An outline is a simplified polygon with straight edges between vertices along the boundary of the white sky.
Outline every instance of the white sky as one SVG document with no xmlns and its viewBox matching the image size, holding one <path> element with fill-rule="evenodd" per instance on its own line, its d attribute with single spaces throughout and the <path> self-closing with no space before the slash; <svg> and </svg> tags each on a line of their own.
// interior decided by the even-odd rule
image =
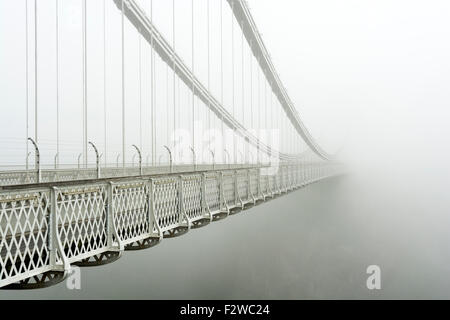
<svg viewBox="0 0 450 320">
<path fill-rule="evenodd" d="M 450 132 L 448 125 L 450 114 L 450 1 L 430 1 L 404 0 L 355 1 L 341 0 L 290 1 L 248 0 L 253 14 L 283 81 L 310 131 L 329 150 L 338 145 L 343 134 L 346 138 L 346 149 L 354 163 L 363 160 L 389 162 L 395 158 L 406 162 L 426 157 L 434 161 L 444 156 L 449 144 Z"/>
</svg>

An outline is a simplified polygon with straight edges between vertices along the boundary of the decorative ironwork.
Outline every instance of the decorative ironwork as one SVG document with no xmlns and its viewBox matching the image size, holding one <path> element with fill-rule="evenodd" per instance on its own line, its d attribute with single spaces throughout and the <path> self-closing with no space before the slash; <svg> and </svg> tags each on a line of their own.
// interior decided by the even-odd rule
<svg viewBox="0 0 450 320">
<path fill-rule="evenodd" d="M 329 163 L 288 163 L 280 166 L 273 176 L 258 168 L 204 172 L 178 176 L 167 174 L 152 178 L 123 178 L 113 183 L 86 183 L 82 185 L 51 187 L 36 189 L 25 187 L 0 193 L 0 288 L 35 288 L 48 286 L 62 281 L 71 264 L 82 266 L 97 266 L 113 262 L 120 257 L 123 250 L 139 250 L 149 248 L 159 243 L 162 239 L 179 236 L 194 228 L 206 225 L 247 208 L 258 200 L 266 200 L 273 195 L 294 190 L 306 184 L 339 174 L 341 169 L 340 165 Z"/>
</svg>

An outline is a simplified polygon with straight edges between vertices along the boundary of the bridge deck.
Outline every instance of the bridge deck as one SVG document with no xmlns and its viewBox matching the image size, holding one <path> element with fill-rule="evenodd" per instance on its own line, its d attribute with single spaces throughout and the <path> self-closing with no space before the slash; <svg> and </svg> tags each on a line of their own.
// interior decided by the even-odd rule
<svg viewBox="0 0 450 320">
<path fill-rule="evenodd" d="M 177 230 L 183 229 L 187 231 L 198 221 L 214 221 L 216 215 L 225 214 L 257 204 L 270 197 L 294 190 L 307 184 L 339 173 L 339 167 L 329 163 L 311 166 L 298 163 L 280 165 L 273 175 L 268 175 L 267 167 L 251 167 L 235 169 L 205 170 L 190 172 L 162 173 L 137 177 L 108 178 L 34 185 L 24 185 L 8 186 L 0 193 L 0 288 L 19 282 L 46 270 L 67 270 L 71 264 L 105 252 L 122 250 L 127 246 L 146 239 L 159 239 L 177 234 Z"/>
</svg>

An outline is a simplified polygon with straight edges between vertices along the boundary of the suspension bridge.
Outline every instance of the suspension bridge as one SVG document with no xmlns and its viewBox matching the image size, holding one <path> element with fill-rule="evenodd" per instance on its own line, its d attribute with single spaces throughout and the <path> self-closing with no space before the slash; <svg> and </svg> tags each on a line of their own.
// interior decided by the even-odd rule
<svg viewBox="0 0 450 320">
<path fill-rule="evenodd" d="M 24 76 L 3 74 L 11 88 L 4 99 L 15 103 L 2 105 L 2 113 L 10 122 L 1 133 L 0 180 L 0 287 L 4 289 L 28 289 L 45 287 L 63 281 L 72 266 L 100 266 L 118 260 L 124 251 L 148 249 L 166 238 L 175 237 L 320 180 L 341 174 L 344 168 L 335 158 L 324 151 L 306 129 L 275 68 L 245 0 L 200 0 L 166 1 L 150 0 L 56 1 L 25 0 L 8 2 L 10 29 L 23 30 L 10 37 L 2 37 L 1 47 L 13 47 L 15 60 Z"/>
</svg>

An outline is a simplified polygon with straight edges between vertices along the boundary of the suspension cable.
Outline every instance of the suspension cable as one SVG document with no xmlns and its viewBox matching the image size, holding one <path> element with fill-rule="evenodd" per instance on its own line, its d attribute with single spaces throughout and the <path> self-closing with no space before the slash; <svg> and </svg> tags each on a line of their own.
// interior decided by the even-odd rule
<svg viewBox="0 0 450 320">
<path fill-rule="evenodd" d="M 252 40 L 250 40 L 249 49 L 249 56 L 250 74 L 249 72 L 250 78 L 250 124 L 251 130 L 254 130 L 253 125 L 253 78 L 253 63 L 252 44 Z M 253 161 L 251 162 L 254 162 L 254 159 L 252 159 Z"/>
<path fill-rule="evenodd" d="M 83 135 L 84 165 L 86 169 L 87 167 L 88 158 L 87 151 L 87 20 L 87 7 L 86 0 L 83 0 L 82 5 L 82 43 L 83 59 L 82 63 L 83 67 Z"/>
<path fill-rule="evenodd" d="M 122 38 L 121 39 L 122 61 L 122 80 L 121 78 L 122 84 L 122 163 L 123 169 L 125 166 L 126 157 L 125 136 L 125 32 L 124 23 L 125 25 L 124 18 L 124 0 L 122 0 L 121 5 L 121 34 Z"/>
<path fill-rule="evenodd" d="M 172 56 L 173 68 L 173 118 L 173 132 L 175 132 L 176 128 L 176 85 L 175 87 L 176 79 L 176 73 L 175 54 L 176 47 L 175 46 L 176 42 L 175 41 L 175 0 L 172 0 L 172 6 L 173 16 L 172 18 L 173 22 L 172 26 L 173 30 L 173 46 L 172 44 L 173 50 Z"/>
<path fill-rule="evenodd" d="M 244 32 L 242 31 L 241 35 L 241 68 L 242 74 L 241 72 L 242 82 L 242 122 L 244 126 L 245 124 L 245 87 L 244 82 L 245 84 L 244 67 Z M 243 21 L 241 21 L 241 31 L 242 29 L 243 31 Z"/>
<path fill-rule="evenodd" d="M 273 126 L 274 128 L 273 122 L 274 124 L 273 115 L 273 100 L 274 92 L 272 91 L 271 90 L 270 108 L 270 115 L 271 123 L 270 128 L 271 126 L 270 135 L 270 140 L 269 144 L 270 148 L 270 156 L 269 158 L 271 162 L 271 160 L 273 147 L 274 147 L 273 144 L 274 143 L 273 138 Z"/>
<path fill-rule="evenodd" d="M 60 118 L 60 103 L 59 90 L 60 92 L 59 83 L 59 11 L 58 0 L 55 0 L 55 13 L 56 19 L 55 23 L 56 37 L 56 63 L 56 150 L 57 160 L 56 164 L 57 169 L 59 165 L 60 145 L 60 128 L 59 124 Z"/>
<path fill-rule="evenodd" d="M 29 149 L 28 145 L 29 129 L 29 36 L 28 31 L 29 33 L 28 26 L 28 0 L 25 0 L 25 68 L 26 82 L 25 86 L 26 92 L 25 96 L 26 98 L 25 112 L 26 112 L 25 136 L 26 154 L 25 153 L 26 159 L 26 168 L 28 171 L 28 155 Z"/>
<path fill-rule="evenodd" d="M 235 56 L 234 47 L 234 2 L 232 2 L 231 5 L 232 14 L 231 15 L 231 39 L 232 45 L 231 43 L 232 57 L 232 112 L 234 118 L 235 116 L 235 103 L 234 72 Z M 237 159 L 236 132 L 236 128 L 234 128 L 233 141 L 233 147 L 234 153 L 233 151 L 234 162 L 236 165 Z"/>
<path fill-rule="evenodd" d="M 207 84 L 208 90 L 210 93 L 210 8 L 209 4 L 210 2 L 211 1 L 207 0 L 207 50 Z M 211 107 L 209 99 L 208 102 L 207 116 L 208 126 L 208 148 L 211 141 Z"/>
<path fill-rule="evenodd" d="M 37 0 L 35 0 L 34 5 L 34 35 L 35 45 L 34 47 L 35 71 L 34 77 L 35 95 L 35 139 L 34 139 L 37 145 L 38 141 L 38 53 L 38 33 L 37 26 L 38 28 L 37 19 Z"/>
<path fill-rule="evenodd" d="M 156 132 L 157 134 L 156 125 L 156 121 L 155 116 L 156 118 L 155 105 L 156 100 L 155 97 L 155 92 L 154 88 L 155 84 L 155 74 L 154 67 L 155 69 L 154 52 L 154 42 L 153 33 L 151 33 L 151 71 L 151 120 L 152 126 L 151 135 L 152 141 L 151 139 L 152 155 L 152 166 L 154 166 L 156 161 Z M 150 0 L 150 20 L 153 25 L 153 0 Z"/>
<path fill-rule="evenodd" d="M 104 123 L 104 165 L 106 168 L 107 164 L 107 112 L 106 89 L 106 0 L 103 0 L 103 91 Z"/>
<path fill-rule="evenodd" d="M 252 80 L 253 74 L 253 64 L 252 45 L 252 39 L 250 42 L 250 52 L 249 50 L 250 56 L 249 62 L 250 68 L 250 123 L 251 129 L 255 129 L 253 127 L 253 78 Z"/>
<path fill-rule="evenodd" d="M 257 132 L 258 139 L 257 148 L 257 152 L 258 164 L 260 161 L 260 149 L 261 129 L 261 101 L 260 82 L 260 73 L 261 71 L 259 65 L 260 67 L 260 58 L 258 55 L 257 62 L 257 69 L 258 93 L 258 109 L 256 113 L 257 117 L 257 128 L 258 134 Z"/>
<path fill-rule="evenodd" d="M 221 54 L 220 58 L 221 78 L 221 103 L 223 106 L 223 95 L 224 91 L 223 84 L 223 1 L 220 1 L 220 48 Z M 222 146 L 221 151 L 223 148 L 225 143 L 224 128 L 224 120 L 223 115 L 222 113 L 221 120 L 221 128 Z"/>
<path fill-rule="evenodd" d="M 195 149 L 195 101 L 195 97 L 194 74 L 195 70 L 194 41 L 194 0 L 191 0 L 191 29 L 192 37 L 191 42 L 192 58 L 191 56 L 192 62 L 192 72 L 191 76 L 192 88 L 192 147 L 194 151 Z"/>
<path fill-rule="evenodd" d="M 267 120 L 267 80 L 265 80 L 264 83 L 265 88 L 264 89 L 264 103 L 265 107 L 264 114 L 265 118 L 264 133 L 266 140 L 267 138 L 267 129 L 268 125 Z"/>
<path fill-rule="evenodd" d="M 244 37 L 243 26 L 243 22 L 241 19 L 241 31 L 242 29 L 241 36 L 241 71 L 242 85 L 241 83 L 242 89 L 242 98 L 241 96 L 242 104 L 242 123 L 245 127 L 245 86 L 244 65 Z M 245 138 L 242 137 L 243 143 L 243 151 L 245 154 L 244 160 L 244 164 L 247 160 L 248 155 L 245 151 L 246 147 L 246 143 Z"/>
<path fill-rule="evenodd" d="M 167 120 L 166 131 L 167 137 L 166 135 L 167 141 L 167 145 L 169 145 L 170 135 L 170 123 L 169 104 L 169 70 L 168 72 L 169 66 L 170 65 L 166 64 L 166 106 Z"/>
<path fill-rule="evenodd" d="M 138 52 L 139 50 L 138 59 L 138 65 L 139 71 L 138 69 L 139 81 L 139 114 L 140 118 L 139 125 L 139 144 L 140 150 L 143 150 L 142 145 L 142 43 L 141 28 L 139 28 L 138 33 Z"/>
</svg>

